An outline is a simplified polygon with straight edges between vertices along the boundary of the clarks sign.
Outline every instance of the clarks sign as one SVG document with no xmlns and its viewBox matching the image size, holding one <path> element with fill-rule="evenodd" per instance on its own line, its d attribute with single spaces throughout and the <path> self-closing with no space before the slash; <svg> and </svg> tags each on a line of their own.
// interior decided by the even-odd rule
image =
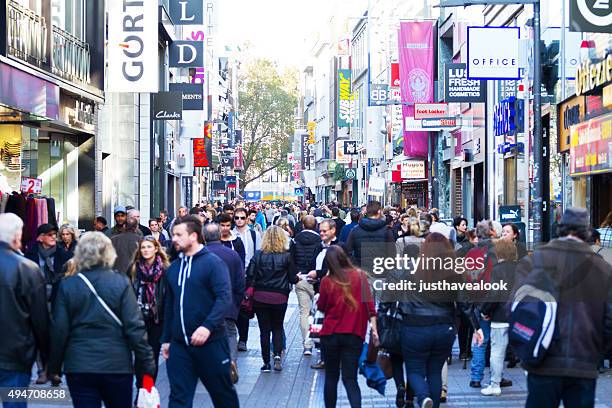
<svg viewBox="0 0 612 408">
<path fill-rule="evenodd" d="M 109 0 L 108 21 L 108 79 L 107 92 L 147 92 L 154 93 L 158 91 L 159 77 L 158 42 L 152 40 L 158 37 L 158 2 L 151 1 Z"/>
<path fill-rule="evenodd" d="M 182 120 L 183 101 L 181 92 L 161 92 L 155 95 L 154 94 L 153 115 L 153 120 Z"/>
<path fill-rule="evenodd" d="M 576 96 L 587 93 L 596 88 L 612 81 L 612 54 L 608 54 L 606 58 L 600 62 L 594 63 L 589 60 L 584 61 L 577 71 L 576 76 Z"/>
</svg>

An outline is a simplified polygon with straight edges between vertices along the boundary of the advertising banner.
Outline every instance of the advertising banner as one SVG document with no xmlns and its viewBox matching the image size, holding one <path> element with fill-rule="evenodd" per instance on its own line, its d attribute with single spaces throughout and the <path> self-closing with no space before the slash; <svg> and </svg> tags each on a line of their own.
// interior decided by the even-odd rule
<svg viewBox="0 0 612 408">
<path fill-rule="evenodd" d="M 467 75 L 467 79 L 497 79 L 516 80 L 520 79 L 519 52 L 520 27 L 484 27 L 472 26 L 467 28 L 467 58 L 468 62 L 467 67 L 468 70 Z"/>
<path fill-rule="evenodd" d="M 355 96 L 352 92 L 351 71 L 350 69 L 340 69 L 338 72 L 338 127 L 350 127 L 356 125 L 357 115 L 357 102 Z"/>
<path fill-rule="evenodd" d="M 403 103 L 421 103 L 434 101 L 434 86 L 433 82 L 434 68 L 434 23 L 430 21 L 423 22 L 401 22 L 399 34 L 400 78 L 401 97 Z M 428 155 L 428 132 L 412 132 L 404 131 L 404 154 L 409 157 L 423 157 Z M 414 116 L 414 105 L 402 105 L 404 118 Z"/>
<path fill-rule="evenodd" d="M 608 0 L 570 0 L 570 31 L 579 32 L 605 33 L 612 34 L 612 8 Z"/>
<path fill-rule="evenodd" d="M 174 25 L 201 25 L 204 21 L 204 12 L 203 8 L 204 2 L 196 0 L 170 0 L 170 16 Z"/>
<path fill-rule="evenodd" d="M 207 137 L 201 138 L 193 139 L 193 147 L 194 167 L 206 167 L 210 168 L 212 165 L 212 140 Z"/>
<path fill-rule="evenodd" d="M 603 173 L 612 171 L 612 113 L 596 118 L 571 127 L 570 168 L 570 176 L 576 176 Z"/>
<path fill-rule="evenodd" d="M 161 92 L 154 95 L 153 116 L 153 120 L 178 120 L 182 119 L 182 115 L 183 105 L 181 92 Z"/>
<path fill-rule="evenodd" d="M 400 68 L 399 63 L 391 63 L 391 87 L 400 87 Z"/>
<path fill-rule="evenodd" d="M 204 109 L 203 104 L 204 95 L 203 86 L 200 84 L 176 83 L 169 84 L 169 88 L 171 92 L 182 92 L 183 110 L 190 110 L 201 111 Z"/>
<path fill-rule="evenodd" d="M 248 201 L 257 201 L 261 200 L 261 192 L 259 191 L 246 191 L 244 192 L 245 196 L 245 199 Z"/>
<path fill-rule="evenodd" d="M 460 64 L 446 64 L 445 69 L 446 74 L 445 79 L 445 102 L 486 102 L 486 81 L 467 79 L 467 70 L 465 62 Z"/>
<path fill-rule="evenodd" d="M 558 152 L 567 152 L 570 148 L 571 127 L 579 124 L 584 121 L 586 110 L 586 102 L 584 96 L 575 96 L 558 105 L 557 117 L 558 121 Z"/>
<path fill-rule="evenodd" d="M 107 59 L 108 67 L 106 72 L 108 77 L 107 92 L 143 92 L 154 93 L 159 91 L 159 77 L 158 42 L 152 40 L 158 38 L 158 3 L 154 1 L 131 2 L 126 8 L 126 2 L 119 0 L 108 0 L 108 55 Z"/>
<path fill-rule="evenodd" d="M 169 44 L 169 67 L 189 68 L 190 67 L 202 67 L 204 64 L 204 43 L 200 41 L 174 41 Z"/>
<path fill-rule="evenodd" d="M 309 136 L 308 134 L 304 134 L 302 135 L 301 136 L 301 167 L 304 171 L 305 170 L 309 169 L 310 165 L 310 153 L 309 144 L 308 139 L 309 141 Z"/>
<path fill-rule="evenodd" d="M 425 165 L 425 161 L 421 160 L 409 160 L 401 163 L 401 179 L 425 179 L 426 177 Z"/>
</svg>

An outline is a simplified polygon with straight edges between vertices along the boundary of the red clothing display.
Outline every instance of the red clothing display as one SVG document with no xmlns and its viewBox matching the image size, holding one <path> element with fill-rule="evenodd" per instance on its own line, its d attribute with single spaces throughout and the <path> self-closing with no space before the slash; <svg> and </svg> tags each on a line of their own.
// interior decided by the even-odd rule
<svg viewBox="0 0 612 408">
<path fill-rule="evenodd" d="M 322 336 L 336 334 L 353 334 L 359 336 L 364 340 L 367 329 L 367 324 L 371 316 L 376 316 L 376 311 L 368 281 L 365 273 L 355 270 L 349 272 L 349 276 L 351 285 L 351 292 L 358 304 L 357 309 L 352 309 L 344 299 L 343 292 L 341 286 L 337 284 L 328 276 L 324 277 L 321 282 L 319 298 L 317 304 L 318 309 L 325 314 L 322 328 L 319 334 Z"/>
</svg>

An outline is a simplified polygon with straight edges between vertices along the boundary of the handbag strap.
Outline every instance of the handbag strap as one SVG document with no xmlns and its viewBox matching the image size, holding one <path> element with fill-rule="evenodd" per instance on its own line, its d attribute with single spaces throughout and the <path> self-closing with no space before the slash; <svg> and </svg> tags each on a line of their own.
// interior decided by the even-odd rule
<svg viewBox="0 0 612 408">
<path fill-rule="evenodd" d="M 98 294 L 93 285 L 82 273 L 78 273 L 78 276 L 83 280 L 90 290 L 96 297 L 98 301 L 108 313 L 116 322 L 120 327 L 124 327 L 121 321 L 117 316 L 110 308 L 106 303 Z"/>
</svg>

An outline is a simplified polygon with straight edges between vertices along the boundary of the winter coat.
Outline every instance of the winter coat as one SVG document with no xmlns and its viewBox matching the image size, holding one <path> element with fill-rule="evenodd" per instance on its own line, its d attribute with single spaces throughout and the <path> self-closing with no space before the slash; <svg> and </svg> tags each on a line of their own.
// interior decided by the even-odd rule
<svg viewBox="0 0 612 408">
<path fill-rule="evenodd" d="M 238 254 L 234 251 L 222 245 L 219 241 L 207 243 L 206 248 L 211 252 L 218 256 L 227 266 L 229 271 L 232 290 L 232 303 L 226 314 L 226 318 L 236 320 L 239 312 L 240 304 L 244 296 L 246 280 L 244 266 Z"/>
<path fill-rule="evenodd" d="M 393 243 L 393 232 L 387 227 L 386 218 L 376 219 L 364 217 L 359 221 L 359 225 L 353 229 L 349 235 L 346 247 L 348 255 L 352 256 L 357 265 L 366 267 L 371 263 L 373 258 L 383 256 L 395 257 L 395 249 L 393 245 L 386 245 L 386 243 Z"/>
<path fill-rule="evenodd" d="M 312 230 L 304 230 L 298 234 L 297 234 L 291 247 L 291 256 L 298 273 L 308 273 L 311 269 L 313 259 L 320 250 L 321 239 L 318 233 Z"/>
<path fill-rule="evenodd" d="M 291 284 L 297 283 L 296 269 L 291 256 L 289 252 L 277 253 L 265 253 L 261 251 L 257 251 L 250 263 L 246 273 L 247 287 L 253 287 L 255 291 L 265 291 L 281 293 L 285 295 L 289 294 L 291 290 Z"/>
</svg>

